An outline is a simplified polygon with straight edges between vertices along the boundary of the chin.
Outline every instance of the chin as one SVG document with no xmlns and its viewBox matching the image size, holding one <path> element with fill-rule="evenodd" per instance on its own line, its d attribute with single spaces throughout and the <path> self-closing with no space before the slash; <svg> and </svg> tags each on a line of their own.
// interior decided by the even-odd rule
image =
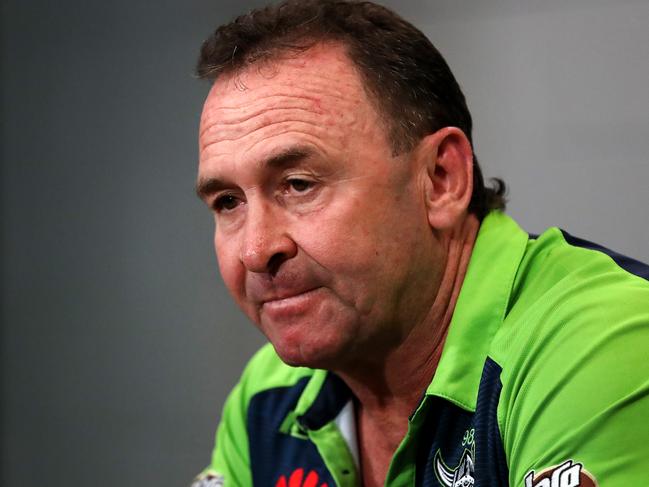
<svg viewBox="0 0 649 487">
<path fill-rule="evenodd" d="M 288 365 L 296 367 L 321 368 L 330 368 L 326 365 L 331 363 L 331 359 L 326 351 L 321 349 L 313 350 L 309 347 L 299 346 L 295 347 L 282 344 L 277 344 L 272 342 L 277 354 L 283 362 Z"/>
<path fill-rule="evenodd" d="M 358 323 L 354 316 L 347 316 L 343 313 L 335 313 L 328 309 L 324 313 L 321 307 L 320 312 L 300 314 L 296 316 L 284 317 L 280 320 L 274 320 L 269 317 L 262 317 L 259 327 L 273 345 L 278 356 L 288 365 L 322 369 L 337 369 L 341 363 L 345 362 L 345 358 L 351 351 L 354 340 L 358 333 Z"/>
<path fill-rule="evenodd" d="M 336 340 L 331 341 L 325 340 L 313 340 L 313 336 L 308 339 L 300 340 L 295 337 L 293 339 L 269 338 L 280 359 L 288 365 L 298 367 L 305 367 L 317 369 L 333 369 L 341 360 L 344 355 L 344 345 Z"/>
</svg>

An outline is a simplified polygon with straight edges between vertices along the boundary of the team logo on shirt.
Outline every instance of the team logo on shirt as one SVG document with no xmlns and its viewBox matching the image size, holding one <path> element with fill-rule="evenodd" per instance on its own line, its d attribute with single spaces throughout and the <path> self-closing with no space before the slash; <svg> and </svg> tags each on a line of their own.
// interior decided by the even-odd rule
<svg viewBox="0 0 649 487">
<path fill-rule="evenodd" d="M 475 431 L 473 428 L 466 431 L 464 435 L 462 445 L 465 449 L 457 466 L 453 468 L 450 467 L 444 462 L 439 449 L 436 453 L 434 461 L 434 468 L 438 480 L 444 487 L 473 487 L 475 483 L 474 472 L 475 442 Z"/>
<path fill-rule="evenodd" d="M 593 476 L 583 468 L 583 464 L 568 460 L 561 464 L 542 471 L 537 476 L 532 469 L 525 477 L 525 487 L 597 487 L 597 483 Z"/>
</svg>

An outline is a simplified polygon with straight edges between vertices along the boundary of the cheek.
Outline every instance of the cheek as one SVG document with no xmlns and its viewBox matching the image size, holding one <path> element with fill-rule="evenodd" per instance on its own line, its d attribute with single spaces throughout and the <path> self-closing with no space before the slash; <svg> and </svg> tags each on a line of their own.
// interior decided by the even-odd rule
<svg viewBox="0 0 649 487">
<path fill-rule="evenodd" d="M 216 236 L 214 240 L 214 246 L 220 274 L 227 288 L 236 301 L 240 303 L 243 298 L 245 279 L 245 274 L 237 253 L 234 246 L 226 242 L 222 241 Z"/>
<path fill-rule="evenodd" d="M 259 326 L 260 319 L 257 308 L 247 299 L 245 283 L 246 281 L 246 273 L 245 268 L 239 258 L 239 253 L 235 246 L 222 245 L 215 242 L 215 246 L 216 254 L 220 275 L 229 293 L 238 306 L 251 321 Z"/>
<path fill-rule="evenodd" d="M 300 240 L 305 251 L 320 264 L 336 275 L 347 276 L 349 281 L 356 281 L 358 285 L 381 286 L 381 283 L 373 280 L 384 279 L 407 270 L 415 249 L 424 245 L 425 217 L 420 215 L 415 201 L 404 194 L 394 197 L 394 193 L 384 188 L 372 192 L 371 197 L 348 198 L 344 204 L 332 206 L 312 225 L 302 224 Z"/>
<path fill-rule="evenodd" d="M 356 266 L 356 253 L 364 253 L 357 246 L 369 244 L 367 238 L 363 239 L 359 235 L 365 233 L 360 222 L 350 224 L 348 220 L 342 214 L 332 215 L 321 214 L 317 220 L 313 221 L 310 225 L 305 222 L 301 225 L 294 227 L 293 235 L 296 242 L 310 257 L 323 267 L 330 270 L 343 271 L 347 269 L 351 270 Z"/>
<path fill-rule="evenodd" d="M 341 208 L 331 208 L 331 210 L 320 214 L 318 219 L 310 224 L 302 221 L 302 225 L 293 227 L 293 235 L 300 248 L 315 262 L 326 271 L 336 291 L 340 292 L 346 300 L 356 301 L 360 294 L 367 294 L 368 288 L 376 284 L 374 279 L 382 274 L 381 265 L 376 259 L 381 253 L 381 245 L 385 243 L 385 237 L 377 235 L 377 225 L 372 221 L 374 216 L 365 211 L 333 211 Z"/>
</svg>

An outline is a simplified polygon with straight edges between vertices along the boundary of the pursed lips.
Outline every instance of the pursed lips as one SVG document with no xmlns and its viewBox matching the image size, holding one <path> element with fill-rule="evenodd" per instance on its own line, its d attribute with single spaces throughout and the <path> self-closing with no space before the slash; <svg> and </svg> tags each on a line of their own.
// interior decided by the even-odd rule
<svg viewBox="0 0 649 487">
<path fill-rule="evenodd" d="M 258 306 L 262 306 L 266 304 L 284 301 L 301 296 L 322 286 L 315 278 L 299 278 L 294 274 L 290 275 L 286 274 L 285 275 L 272 277 L 265 275 L 253 275 L 248 277 L 246 284 L 246 293 L 249 299 Z"/>
<path fill-rule="evenodd" d="M 280 304 L 283 302 L 289 302 L 298 298 L 306 295 L 319 288 L 319 286 L 304 289 L 296 290 L 285 291 L 280 293 L 270 295 L 260 300 L 261 306 L 269 304 Z"/>
<path fill-rule="evenodd" d="M 308 311 L 315 302 L 311 301 L 319 295 L 319 291 L 326 287 L 326 277 L 308 266 L 286 265 L 274 276 L 267 273 L 247 273 L 245 285 L 247 298 L 259 312 L 272 314 L 277 317 L 298 314 Z"/>
<path fill-rule="evenodd" d="M 276 322 L 283 322 L 287 320 L 291 321 L 299 316 L 303 316 L 314 310 L 321 297 L 320 291 L 322 287 L 313 287 L 308 289 L 288 291 L 266 297 L 261 303 L 258 308 L 260 316 L 264 316 Z"/>
</svg>

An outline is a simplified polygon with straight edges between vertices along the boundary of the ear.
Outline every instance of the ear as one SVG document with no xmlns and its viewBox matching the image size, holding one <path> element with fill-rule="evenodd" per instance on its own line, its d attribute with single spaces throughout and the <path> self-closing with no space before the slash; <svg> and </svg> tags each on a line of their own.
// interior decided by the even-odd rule
<svg viewBox="0 0 649 487">
<path fill-rule="evenodd" d="M 432 228 L 441 230 L 452 228 L 465 216 L 471 199 L 473 188 L 473 153 L 470 142 L 462 130 L 455 127 L 446 127 L 424 138 L 416 148 L 416 154 L 426 171 L 423 175 L 425 179 L 424 183 L 426 204 L 428 220 Z"/>
</svg>

